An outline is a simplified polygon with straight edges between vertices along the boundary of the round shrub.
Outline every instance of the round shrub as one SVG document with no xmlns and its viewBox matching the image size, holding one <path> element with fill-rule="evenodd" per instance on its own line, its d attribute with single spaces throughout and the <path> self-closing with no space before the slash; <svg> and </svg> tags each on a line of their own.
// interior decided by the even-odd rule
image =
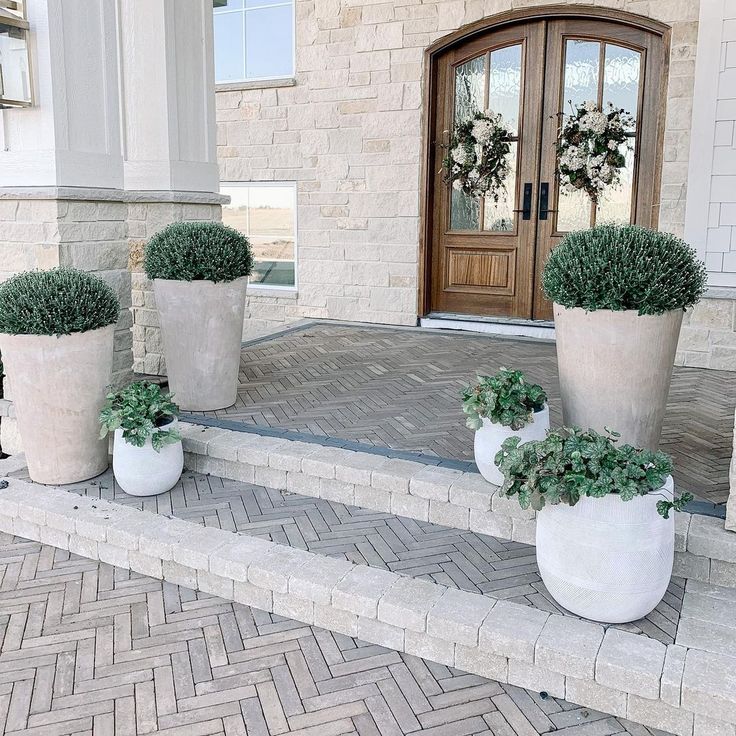
<svg viewBox="0 0 736 736">
<path fill-rule="evenodd" d="M 151 238 L 145 249 L 144 266 L 148 278 L 186 281 L 205 280 L 216 282 L 228 282 L 250 274 L 253 267 L 253 257 L 248 239 L 236 230 L 216 222 L 176 222 L 166 227 Z"/>
<path fill-rule="evenodd" d="M 31 271 L 18 274 L 0 284 L 0 332 L 11 334 L 50 335 L 65 335 L 93 330 L 117 323 L 120 307 L 119 301 L 113 289 L 101 279 L 87 272 L 61 267 L 45 271 Z"/>
<path fill-rule="evenodd" d="M 637 310 L 640 315 L 657 315 L 675 309 L 686 309 L 697 302 L 706 288 L 706 269 L 694 251 L 687 243 L 673 235 L 636 226 L 602 225 L 586 230 L 569 233 L 551 253 L 545 266 L 543 276 L 543 286 L 546 297 L 568 308 L 579 307 L 589 311 L 604 309 L 617 311 Z"/>
</svg>

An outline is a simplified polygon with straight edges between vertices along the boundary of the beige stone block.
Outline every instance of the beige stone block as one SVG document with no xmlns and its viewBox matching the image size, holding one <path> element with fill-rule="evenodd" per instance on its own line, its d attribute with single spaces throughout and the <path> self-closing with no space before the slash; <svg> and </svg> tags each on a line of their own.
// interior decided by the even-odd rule
<svg viewBox="0 0 736 736">
<path fill-rule="evenodd" d="M 658 699 L 660 692 L 660 683 L 665 660 L 666 648 L 664 644 L 639 634 L 635 634 L 616 629 L 608 629 L 597 655 L 595 670 L 595 681 L 602 685 L 651 699 Z"/>
<path fill-rule="evenodd" d="M 693 326 L 701 326 L 713 329 L 731 329 L 733 326 L 734 312 L 733 306 L 734 302 L 730 300 L 714 299 L 707 299 L 702 300 L 693 307 L 690 317 L 690 324 Z"/>
<path fill-rule="evenodd" d="M 592 680 L 566 677 L 565 699 L 573 703 L 596 709 L 596 710 L 622 718 L 626 718 L 628 694 L 624 692 L 600 685 Z"/>
</svg>

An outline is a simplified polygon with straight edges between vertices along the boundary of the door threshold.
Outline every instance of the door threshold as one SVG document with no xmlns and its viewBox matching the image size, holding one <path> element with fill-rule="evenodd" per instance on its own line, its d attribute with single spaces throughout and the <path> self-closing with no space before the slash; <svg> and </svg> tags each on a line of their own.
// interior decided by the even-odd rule
<svg viewBox="0 0 736 736">
<path fill-rule="evenodd" d="M 419 323 L 422 328 L 440 329 L 533 338 L 554 341 L 555 337 L 554 323 L 550 321 L 534 320 L 528 320 L 433 312 L 424 317 L 421 317 Z"/>
</svg>

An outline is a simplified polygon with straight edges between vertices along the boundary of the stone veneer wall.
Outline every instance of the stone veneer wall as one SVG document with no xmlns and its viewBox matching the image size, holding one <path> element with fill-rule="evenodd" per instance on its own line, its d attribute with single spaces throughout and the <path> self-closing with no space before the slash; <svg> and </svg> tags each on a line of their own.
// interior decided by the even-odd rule
<svg viewBox="0 0 736 736">
<path fill-rule="evenodd" d="M 165 202 L 141 202 L 130 202 L 128 210 L 128 238 L 131 255 L 132 285 L 132 326 L 133 372 L 151 375 L 166 375 L 166 370 L 155 300 L 151 282 L 142 270 L 142 255 L 145 244 L 150 237 L 167 225 L 176 221 L 219 221 L 221 217 L 221 205 L 217 203 Z"/>
<path fill-rule="evenodd" d="M 724 370 L 736 371 L 736 301 L 730 298 L 705 298 L 685 314 L 676 357 L 676 365 Z"/>
<path fill-rule="evenodd" d="M 251 309 L 257 331 L 306 316 L 411 325 L 416 322 L 417 304 L 424 58 L 427 46 L 464 25 L 509 9 L 550 4 L 545 0 L 428 0 L 411 3 L 375 3 L 370 0 L 297 0 L 296 73 L 294 82 L 260 89 L 224 87 L 217 94 L 218 154 L 222 181 L 296 181 L 298 190 L 298 297 L 252 296 Z M 683 235 L 699 5 L 698 0 L 598 0 L 592 4 L 649 16 L 672 26 L 672 35 L 660 217 L 661 228 Z M 689 346 L 680 356 L 684 362 L 701 350 Z"/>
</svg>

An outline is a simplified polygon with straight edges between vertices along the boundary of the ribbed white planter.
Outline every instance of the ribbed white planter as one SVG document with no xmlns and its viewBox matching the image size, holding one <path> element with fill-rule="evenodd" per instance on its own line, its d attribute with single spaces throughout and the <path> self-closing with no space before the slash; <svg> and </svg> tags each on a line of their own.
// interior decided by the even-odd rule
<svg viewBox="0 0 736 736">
<path fill-rule="evenodd" d="M 493 422 L 487 418 L 483 417 L 483 426 L 475 432 L 474 443 L 474 459 L 480 473 L 488 482 L 499 486 L 503 483 L 504 477 L 494 463 L 494 459 L 504 441 L 510 436 L 520 436 L 522 443 L 534 440 L 543 440 L 550 426 L 549 417 L 549 409 L 546 404 L 543 409 L 534 413 L 532 422 L 517 430 Z"/>
<path fill-rule="evenodd" d="M 621 434 L 621 442 L 654 450 L 658 447 L 683 313 L 683 309 L 673 310 L 660 315 L 640 315 L 634 310 L 619 311 L 599 310 L 588 312 L 580 308 L 567 308 L 554 303 L 556 344 L 564 424 L 596 429 L 601 433 L 606 426 Z"/>
<path fill-rule="evenodd" d="M 37 483 L 58 485 L 79 482 L 99 475 L 108 467 L 108 442 L 99 438 L 99 416 L 112 375 L 114 324 L 99 329 L 59 336 L 0 334 L 0 350 L 10 383 L 21 437 L 31 479 Z"/>
<path fill-rule="evenodd" d="M 205 280 L 185 281 L 155 279 L 153 283 L 164 347 L 169 387 L 181 409 L 191 411 L 203 411 L 227 408 L 235 403 L 237 395 L 247 276 L 230 282 L 214 282 Z"/>
<path fill-rule="evenodd" d="M 657 513 L 656 504 L 661 499 L 671 500 L 673 496 L 673 482 L 670 476 L 661 491 L 624 502 L 616 494 L 598 498 L 583 498 L 573 507 L 562 504 L 546 507 L 537 515 L 536 554 L 542 580 L 554 599 L 569 611 L 583 617 L 606 623 L 620 623 L 638 620 L 652 611 L 663 598 L 671 578 L 674 554 L 674 511 L 666 521 Z"/>
<path fill-rule="evenodd" d="M 179 481 L 183 468 L 183 450 L 181 441 L 166 445 L 158 452 L 153 449 L 151 437 L 147 439 L 144 447 L 137 447 L 127 442 L 123 437 L 123 429 L 117 429 L 114 435 L 113 458 L 113 471 L 118 485 L 127 493 L 134 496 L 152 496 L 168 491 Z M 161 428 L 163 430 L 178 429 L 178 419 Z"/>
</svg>

